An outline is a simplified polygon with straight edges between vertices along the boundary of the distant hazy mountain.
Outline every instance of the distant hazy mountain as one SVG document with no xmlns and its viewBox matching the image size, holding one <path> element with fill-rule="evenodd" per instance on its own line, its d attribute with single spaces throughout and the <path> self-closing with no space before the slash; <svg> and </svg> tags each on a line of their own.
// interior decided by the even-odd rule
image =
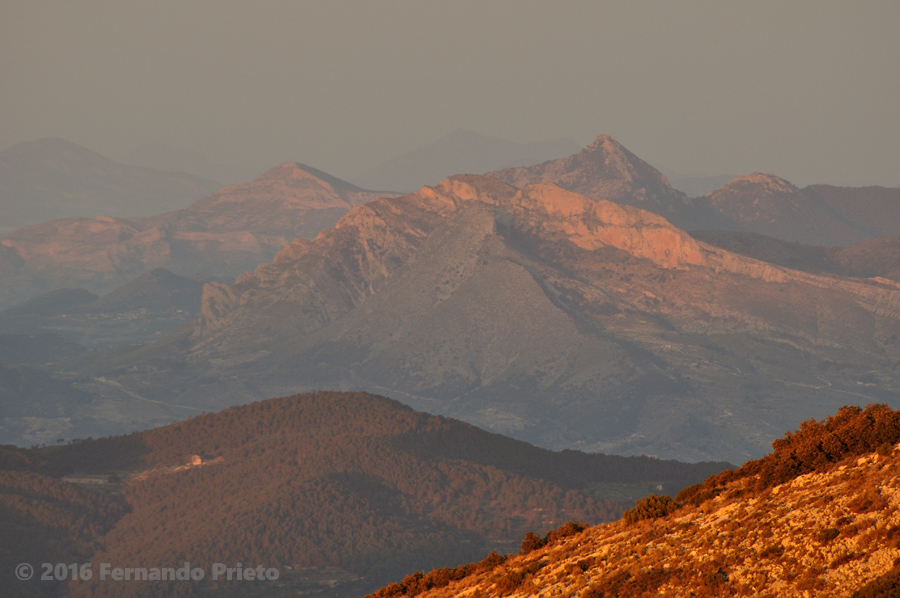
<svg viewBox="0 0 900 598">
<path fill-rule="evenodd" d="M 60 289 L 32 299 L 22 304 L 0 311 L 0 334 L 39 335 L 50 333 L 92 348 L 99 348 L 149 342 L 178 328 L 197 315 L 201 306 L 203 282 L 179 276 L 161 268 L 156 268 L 100 297 L 83 289 Z"/>
<path fill-rule="evenodd" d="M 0 549 L 0 566 L 9 569 L 33 556 L 37 563 L 55 548 L 61 562 L 127 562 L 139 568 L 188 562 L 209 572 L 213 563 L 264 564 L 279 570 L 278 583 L 247 584 L 253 596 L 360 596 L 394 577 L 485 557 L 492 549 L 509 553 L 528 529 L 542 533 L 573 519 L 590 523 L 615 520 L 633 499 L 659 486 L 673 493 L 727 467 L 726 463 L 690 464 L 652 459 L 547 451 L 452 420 L 414 411 L 390 399 L 365 394 L 331 392 L 268 400 L 131 435 L 28 451 L 0 448 L 0 546 L 17 546 L 15 555 Z M 209 596 L 212 583 L 111 581 L 68 585 L 65 597 Z M 34 585 L 15 583 L 16 595 L 33 596 L 51 583 L 36 581 Z M 83 503 L 92 495 L 100 508 Z"/>
<path fill-rule="evenodd" d="M 47 333 L 32 335 L 4 334 L 0 333 L 0 365 L 7 366 L 30 365 L 42 365 L 53 362 L 57 362 L 86 351 L 85 347 L 72 342 L 57 334 Z"/>
<path fill-rule="evenodd" d="M 479 174 L 496 169 L 537 163 L 569 154 L 579 149 L 577 143 L 569 138 L 565 138 L 527 143 L 516 143 L 501 138 L 486 136 L 468 130 L 455 130 L 435 142 L 418 148 L 381 164 L 354 179 L 358 184 L 371 189 L 386 189 L 411 192 L 426 184 L 432 184 L 451 175 L 467 173 Z"/>
<path fill-rule="evenodd" d="M 272 262 L 240 277 L 235 285 L 207 284 L 200 316 L 190 326 L 134 353 L 119 353 L 96 364 L 93 371 L 145 397 L 205 408 L 306 388 L 362 388 L 387 393 L 417 407 L 444 413 L 545 446 L 740 461 L 765 451 L 766 440 L 812 415 L 817 417 L 847 402 L 900 401 L 900 385 L 893 374 L 900 352 L 900 285 L 889 281 L 810 274 L 759 261 L 696 241 L 658 215 L 619 203 L 588 198 L 543 182 L 520 189 L 485 176 L 458 176 L 406 196 L 379 199 L 359 207 L 312 240 L 297 240 L 283 249 Z M 663 176 L 648 170 L 642 176 L 610 177 L 606 193 L 635 202 L 662 203 L 668 190 Z M 613 174 L 633 172 L 613 161 Z M 559 171 L 561 180 L 580 180 Z M 576 174 L 586 168 L 576 160 Z"/>
<path fill-rule="evenodd" d="M 190 207 L 150 217 L 114 218 L 107 217 L 54 220 L 20 229 L 0 239 L 0 307 L 8 306 L 59 287 L 82 287 L 98 293 L 108 291 L 156 267 L 164 267 L 184 276 L 202 270 L 214 276 L 234 276 L 272 258 L 275 252 L 297 237 L 313 237 L 321 230 L 333 225 L 351 208 L 379 196 L 307 166 L 289 162 L 272 169 L 250 183 L 227 186 L 194 202 Z"/>
<path fill-rule="evenodd" d="M 784 240 L 816 245 L 843 246 L 882 236 L 900 236 L 900 189 L 879 187 L 848 188 L 825 185 L 815 185 L 800 189 L 789 182 L 772 174 L 754 173 L 735 179 L 722 187 L 711 192 L 703 198 L 714 212 L 729 222 L 723 228 L 758 233 Z"/>
<path fill-rule="evenodd" d="M 179 172 L 169 172 L 119 164 L 81 146 L 56 138 L 46 138 L 38 141 L 20 143 L 0 152 L 0 235 L 21 227 L 57 218 L 108 216 L 147 216 L 185 207 L 195 200 L 215 190 L 219 185 L 211 180 Z"/>
<path fill-rule="evenodd" d="M 863 233 L 866 239 L 885 236 L 900 236 L 900 187 L 887 188 L 879 186 L 855 187 L 841 187 L 829 185 L 816 184 L 804 188 L 803 192 L 818 201 L 842 220 L 851 224 Z M 845 245 L 850 243 L 839 243 Z"/>
</svg>

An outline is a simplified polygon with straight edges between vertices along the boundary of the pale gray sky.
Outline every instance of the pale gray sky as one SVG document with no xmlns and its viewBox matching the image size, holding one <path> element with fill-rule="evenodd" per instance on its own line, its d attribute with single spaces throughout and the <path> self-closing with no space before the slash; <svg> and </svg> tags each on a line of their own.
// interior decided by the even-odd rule
<svg viewBox="0 0 900 598">
<path fill-rule="evenodd" d="M 387 159 L 461 128 L 522 142 L 570 136 L 582 144 L 606 132 L 643 158 L 681 174 L 773 172 L 801 185 L 812 183 L 900 186 L 900 2 L 758 1 L 587 2 L 469 1 L 178 1 L 130 2 L 99 0 L 49 2 L 0 0 L 0 148 L 46 136 L 59 136 L 117 159 L 148 143 L 163 144 L 259 172 L 286 160 L 301 161 L 348 179 Z"/>
</svg>

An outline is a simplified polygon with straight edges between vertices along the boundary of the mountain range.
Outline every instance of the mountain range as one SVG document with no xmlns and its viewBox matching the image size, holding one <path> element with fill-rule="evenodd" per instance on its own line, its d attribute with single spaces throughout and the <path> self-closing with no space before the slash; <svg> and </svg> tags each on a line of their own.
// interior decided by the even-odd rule
<svg viewBox="0 0 900 598">
<path fill-rule="evenodd" d="M 900 188 L 871 187 L 849 188 L 826 185 L 813 185 L 800 189 L 775 175 L 759 173 L 738 177 L 704 196 L 692 198 L 672 187 L 666 176 L 633 154 L 608 135 L 601 135 L 590 145 L 574 155 L 536 165 L 495 171 L 488 175 L 519 187 L 535 183 L 551 183 L 594 199 L 608 199 L 660 214 L 684 230 L 709 229 L 752 232 L 788 241 L 827 246 L 849 245 L 880 236 L 900 236 Z"/>
<path fill-rule="evenodd" d="M 114 218 L 106 216 L 52 220 L 20 229 L 0 239 L 0 271 L 5 276 L 0 291 L 0 307 L 11 305 L 60 287 L 82 287 L 94 292 L 106 292 L 154 268 L 163 267 L 185 276 L 200 272 L 216 276 L 234 276 L 267 260 L 296 237 L 311 237 L 333 224 L 350 209 L 380 195 L 359 188 L 305 165 L 288 162 L 272 169 L 250 183 L 227 186 L 196 201 L 187 208 L 146 217 Z"/>
<path fill-rule="evenodd" d="M 771 174 L 755 173 L 735 179 L 724 186 L 706 195 L 704 199 L 716 213 L 727 218 L 732 224 L 726 228 L 762 234 L 784 240 L 816 245 L 845 246 L 882 236 L 900 236 L 900 188 L 869 187 L 844 188 L 827 185 L 814 185 L 799 189 L 787 181 Z"/>
<path fill-rule="evenodd" d="M 379 598 L 420 595 L 667 595 L 881 595 L 900 584 L 896 473 L 900 415 L 883 404 L 900 405 L 900 274 L 897 188 L 797 187 L 771 174 L 751 173 L 697 198 L 676 190 L 665 176 L 608 136 L 569 157 L 482 174 L 454 175 L 405 195 L 370 192 L 298 163 L 282 164 L 248 184 L 227 186 L 183 209 L 154 216 L 70 218 L 18 229 L 0 242 L 0 441 L 33 447 L 0 446 L 0 573 L 6 592 L 24 596 L 255 595 L 356 596 L 407 575 L 376 593 Z M 23 583 L 10 577 L 18 565 L 51 561 L 145 567 L 221 562 L 276 566 L 282 575 L 275 584 Z"/>
<path fill-rule="evenodd" d="M 108 216 L 149 216 L 184 207 L 196 199 L 214 191 L 220 186 L 213 181 L 181 172 L 170 172 L 119 164 L 81 146 L 56 138 L 47 138 L 36 141 L 19 143 L 0 152 L 0 236 L 18 228 L 57 218 Z"/>
<path fill-rule="evenodd" d="M 29 432 L 6 439 L 31 443 L 78 422 L 95 421 L 97 433 L 122 432 L 124 426 L 156 425 L 198 411 L 270 396 L 323 388 L 362 389 L 389 394 L 419 408 L 457 417 L 547 447 L 741 461 L 765 451 L 765 439 L 811 415 L 820 416 L 848 401 L 897 401 L 898 295 L 892 239 L 869 240 L 847 249 L 813 248 L 734 231 L 685 233 L 683 229 L 711 223 L 739 227 L 732 207 L 749 202 L 758 189 L 804 195 L 763 175 L 750 175 L 704 197 L 692 198 L 672 188 L 665 176 L 610 137 L 603 135 L 574 156 L 482 176 L 455 176 L 406 196 L 377 196 L 305 166 L 285 163 L 249 184 L 227 187 L 181 211 L 148 218 L 47 223 L 46 230 L 84 229 L 67 237 L 26 228 L 1 241 L 6 252 L 14 252 L 20 270 L 76 272 L 83 262 L 93 280 L 139 274 L 160 261 L 193 271 L 211 265 L 235 271 L 284 245 L 270 262 L 240 276 L 234 284 L 206 284 L 199 316 L 179 330 L 145 347 L 76 355 L 44 370 L 99 399 L 46 419 L 37 411 L 4 426 Z M 864 191 L 867 222 L 889 221 L 892 190 Z"/>
<path fill-rule="evenodd" d="M 390 395 L 416 407 L 456 417 L 546 447 L 740 461 L 763 453 L 767 439 L 810 415 L 820 416 L 848 401 L 897 401 L 896 370 L 900 345 L 900 284 L 884 278 L 870 279 L 804 272 L 753 259 L 698 241 L 658 215 L 617 202 L 590 198 L 548 183 L 526 183 L 551 171 L 546 163 L 513 178 L 523 189 L 486 176 L 456 176 L 403 197 L 381 198 L 358 207 L 313 240 L 295 239 L 273 261 L 239 277 L 234 285 L 207 284 L 199 318 L 171 336 L 133 352 L 120 352 L 81 366 L 146 398 L 206 409 L 306 388 L 365 389 Z M 620 148 L 611 138 L 601 137 L 574 163 L 572 181 L 580 180 L 588 158 L 605 174 L 596 192 L 651 205 L 669 193 L 666 179 Z"/>
</svg>

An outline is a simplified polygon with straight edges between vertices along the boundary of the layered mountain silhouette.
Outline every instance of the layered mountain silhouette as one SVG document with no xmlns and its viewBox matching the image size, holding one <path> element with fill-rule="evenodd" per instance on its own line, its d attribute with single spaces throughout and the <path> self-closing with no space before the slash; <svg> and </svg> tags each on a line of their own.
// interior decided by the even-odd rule
<svg viewBox="0 0 900 598">
<path fill-rule="evenodd" d="M 213 181 L 181 172 L 168 172 L 119 164 L 81 146 L 56 138 L 47 138 L 32 142 L 20 143 L 0 152 L 0 236 L 20 227 L 58 218 L 108 216 L 148 216 L 185 207 L 198 198 L 214 191 L 219 185 Z"/>
<path fill-rule="evenodd" d="M 622 490 L 645 494 L 649 485 L 675 492 L 725 468 L 725 463 L 690 464 L 646 458 L 552 452 L 477 429 L 464 423 L 414 411 L 390 399 L 359 393 L 316 393 L 254 403 L 140 433 L 25 451 L 0 446 L 0 565 L 10 572 L 19 563 L 54 557 L 60 562 L 121 563 L 133 567 L 181 567 L 186 560 L 210 573 L 213 562 L 279 569 L 278 583 L 228 584 L 178 582 L 102 582 L 97 563 L 91 583 L 11 582 L 5 596 L 35 596 L 40 589 L 52 596 L 228 595 L 240 589 L 240 595 L 361 595 L 416 569 L 446 566 L 484 557 L 493 549 L 508 553 L 528 528 L 543 532 L 573 518 L 592 523 L 615 520 L 624 508 Z"/>
<path fill-rule="evenodd" d="M 486 176 L 457 176 L 407 196 L 379 199 L 353 209 L 334 227 L 309 240 L 294 240 L 273 261 L 239 277 L 234 285 L 207 284 L 200 316 L 187 328 L 139 351 L 96 362 L 94 371 L 146 397 L 207 408 L 305 388 L 362 388 L 389 394 L 419 408 L 447 414 L 548 447 L 580 447 L 611 452 L 671 455 L 686 459 L 723 458 L 738 462 L 763 453 L 766 439 L 810 415 L 821 415 L 848 401 L 898 400 L 895 369 L 900 348 L 900 284 L 884 279 L 866 279 L 802 272 L 752 259 L 697 241 L 656 214 L 619 203 L 592 199 L 543 182 L 519 188 Z M 648 170 L 646 188 L 635 175 L 611 184 L 622 196 L 635 187 L 633 202 L 662 201 L 665 178 Z M 614 142 L 604 137 L 595 151 Z"/>
<path fill-rule="evenodd" d="M 182 275 L 203 271 L 213 275 L 236 275 L 267 260 L 294 238 L 315 236 L 319 231 L 332 225 L 351 208 L 379 196 L 305 165 L 286 163 L 272 169 L 250 183 L 228 186 L 196 201 L 187 208 L 148 217 L 116 218 L 105 216 L 54 220 L 20 229 L 0 239 L 0 270 L 4 275 L 0 293 L 0 306 L 8 306 L 59 287 L 82 287 L 94 292 L 106 292 L 153 268 L 163 267 Z"/>
<path fill-rule="evenodd" d="M 0 311 L 0 334 L 35 335 L 52 334 L 83 345 L 95 348 L 148 342 L 175 330 L 199 313 L 204 281 L 180 276 L 162 268 L 156 268 L 100 297 L 83 289 L 57 289 L 16 306 Z"/>
</svg>

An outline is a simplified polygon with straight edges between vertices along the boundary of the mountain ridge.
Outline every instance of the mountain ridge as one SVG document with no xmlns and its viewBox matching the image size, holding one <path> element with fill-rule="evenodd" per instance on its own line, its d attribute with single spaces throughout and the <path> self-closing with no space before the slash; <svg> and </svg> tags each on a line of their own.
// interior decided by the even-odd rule
<svg viewBox="0 0 900 598">
<path fill-rule="evenodd" d="M 188 208 L 146 217 L 120 218 L 105 217 L 55 220 L 17 230 L 1 239 L 0 269 L 9 270 L 10 283 L 0 288 L 0 305 L 21 301 L 31 294 L 61 286 L 81 286 L 93 291 L 105 292 L 154 267 L 165 267 L 185 276 L 202 269 L 216 275 L 235 275 L 271 258 L 275 252 L 296 237 L 311 237 L 334 223 L 353 206 L 361 204 L 382 194 L 363 190 L 329 175 L 319 179 L 319 170 L 296 163 L 285 163 L 271 169 L 253 181 L 240 185 L 229 185 L 196 201 Z"/>
<path fill-rule="evenodd" d="M 143 396 L 155 396 L 154 368 L 184 363 L 184 391 L 199 409 L 219 405 L 258 393 L 284 393 L 292 389 L 363 388 L 396 396 L 417 407 L 444 413 L 545 446 L 614 452 L 664 454 L 703 460 L 716 451 L 738 462 L 760 451 L 756 441 L 774 426 L 791 425 L 795 412 L 847 401 L 846 393 L 872 400 L 897 398 L 890 374 L 900 316 L 900 285 L 890 280 L 850 278 L 792 270 L 700 243 L 656 214 L 603 200 L 593 200 L 545 183 L 518 189 L 488 176 L 455 176 L 410 195 L 379 199 L 353 209 L 334 227 L 309 240 L 297 240 L 231 285 L 205 285 L 202 312 L 191 325 L 158 343 L 90 366 Z M 765 405 L 770 417 L 759 421 L 746 401 L 748 395 Z M 681 429 L 703 429 L 686 445 Z M 672 402 L 691 405 L 687 412 L 673 413 Z M 224 381 L 241 384 L 239 394 Z"/>
</svg>

